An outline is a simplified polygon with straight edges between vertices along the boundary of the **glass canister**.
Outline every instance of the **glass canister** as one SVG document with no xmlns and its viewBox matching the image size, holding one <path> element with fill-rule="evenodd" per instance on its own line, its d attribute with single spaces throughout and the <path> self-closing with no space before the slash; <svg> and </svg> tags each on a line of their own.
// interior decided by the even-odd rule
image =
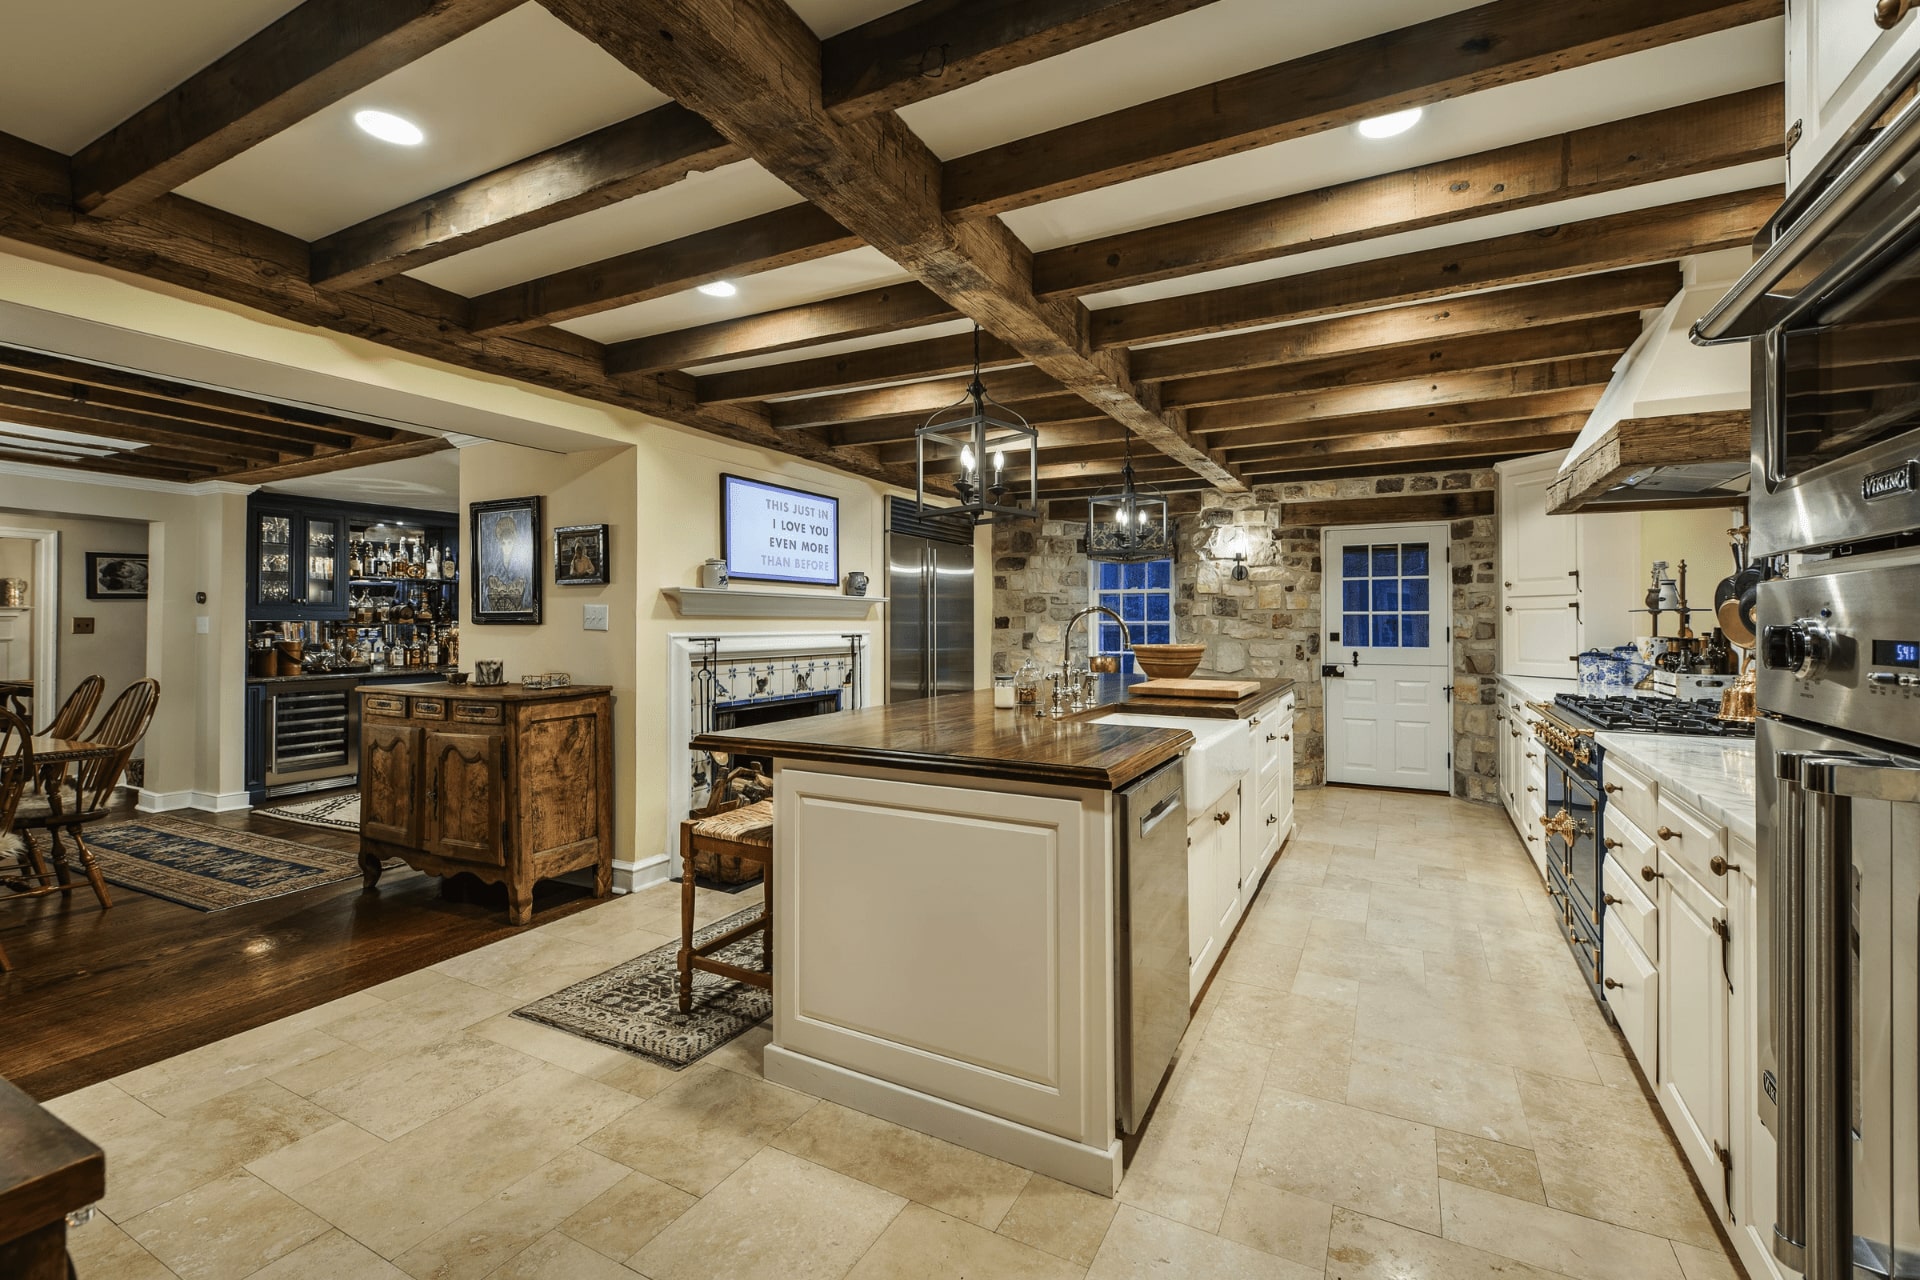
<svg viewBox="0 0 1920 1280">
<path fill-rule="evenodd" d="M 1015 679 L 1013 675 L 996 675 L 993 679 L 993 704 L 996 709 L 1008 709 L 1016 706 L 1016 698 Z"/>
<path fill-rule="evenodd" d="M 1037 701 L 1040 682 L 1040 673 L 1034 662 L 1029 658 L 1023 664 L 1014 678 L 1014 686 L 1016 705 L 1031 706 Z"/>
</svg>

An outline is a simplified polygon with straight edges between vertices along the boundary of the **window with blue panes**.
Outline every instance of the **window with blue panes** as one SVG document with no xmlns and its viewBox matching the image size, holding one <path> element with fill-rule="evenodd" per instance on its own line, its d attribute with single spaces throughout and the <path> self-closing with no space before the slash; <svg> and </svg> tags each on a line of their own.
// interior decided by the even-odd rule
<svg viewBox="0 0 1920 1280">
<path fill-rule="evenodd" d="M 1113 610 L 1125 620 L 1128 640 L 1135 645 L 1173 643 L 1173 561 L 1169 559 L 1124 563 L 1100 562 L 1093 564 L 1093 603 Z M 1134 659 L 1126 652 L 1119 626 L 1103 615 L 1094 615 L 1094 656 L 1118 655 L 1123 675 L 1135 674 Z"/>
<path fill-rule="evenodd" d="M 1340 648 L 1424 648 L 1430 645 L 1430 551 L 1427 543 L 1396 543 L 1345 547 L 1342 562 L 1342 620 Z"/>
</svg>

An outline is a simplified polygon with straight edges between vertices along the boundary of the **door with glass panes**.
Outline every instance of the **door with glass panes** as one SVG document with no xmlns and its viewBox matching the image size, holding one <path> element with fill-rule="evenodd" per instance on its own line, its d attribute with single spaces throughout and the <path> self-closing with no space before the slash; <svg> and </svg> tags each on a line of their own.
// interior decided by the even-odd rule
<svg viewBox="0 0 1920 1280">
<path fill-rule="evenodd" d="M 1135 644 L 1172 644 L 1172 610 L 1173 576 L 1170 558 L 1150 561 L 1126 563 L 1099 562 L 1092 565 L 1093 591 L 1090 603 L 1111 609 L 1126 621 L 1126 641 Z M 1102 614 L 1088 620 L 1096 623 L 1093 655 L 1119 655 L 1122 674 L 1132 676 L 1136 669 L 1118 625 Z"/>
<path fill-rule="evenodd" d="M 1447 524 L 1344 528 L 1328 531 L 1325 538 L 1324 639 L 1327 777 L 1330 782 L 1445 791 L 1451 789 L 1450 578 Z"/>
</svg>

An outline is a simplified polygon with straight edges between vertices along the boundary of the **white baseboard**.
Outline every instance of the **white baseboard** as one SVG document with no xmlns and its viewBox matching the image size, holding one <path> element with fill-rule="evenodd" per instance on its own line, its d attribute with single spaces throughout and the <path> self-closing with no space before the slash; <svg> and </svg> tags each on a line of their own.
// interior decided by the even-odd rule
<svg viewBox="0 0 1920 1280">
<path fill-rule="evenodd" d="M 208 812 L 221 813 L 251 809 L 249 792 L 243 790 L 225 793 L 217 793 L 189 790 L 157 792 L 142 788 L 137 792 L 136 809 L 142 812 L 165 812 L 186 809 L 196 809 Z"/>
<path fill-rule="evenodd" d="M 210 812 L 221 813 L 245 810 L 252 808 L 249 792 L 245 790 L 225 793 L 195 792 L 192 807 Z"/>
<path fill-rule="evenodd" d="M 142 812 L 164 812 L 194 807 L 196 793 L 190 790 L 163 792 L 156 792 L 142 788 L 137 792 L 136 809 Z"/>
<path fill-rule="evenodd" d="M 1116 1191 L 1122 1175 L 1122 1143 L 1117 1137 L 1104 1151 L 827 1063 L 771 1044 L 763 1053 L 763 1072 L 766 1079 L 1021 1166 L 1110 1198 Z"/>
<path fill-rule="evenodd" d="M 672 858 L 665 852 L 641 861 L 633 862 L 614 861 L 612 865 L 614 890 L 618 893 L 631 893 L 666 881 L 670 878 Z"/>
</svg>

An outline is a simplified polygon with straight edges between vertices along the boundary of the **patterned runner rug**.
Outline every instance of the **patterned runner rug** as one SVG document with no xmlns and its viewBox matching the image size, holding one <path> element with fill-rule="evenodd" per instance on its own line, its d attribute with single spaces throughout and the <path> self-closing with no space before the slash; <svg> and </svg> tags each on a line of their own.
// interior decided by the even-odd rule
<svg viewBox="0 0 1920 1280">
<path fill-rule="evenodd" d="M 691 1014 L 679 1011 L 675 941 L 516 1010 L 514 1015 L 636 1054 L 676 1070 L 700 1059 L 771 1015 L 771 992 L 696 970 Z M 760 968 L 762 940 L 756 933 L 717 953 L 715 957 L 745 968 Z M 758 906 L 696 930 L 695 943 L 703 943 L 758 916 Z"/>
<path fill-rule="evenodd" d="M 87 831 L 87 839 L 107 881 L 203 911 L 223 910 L 358 876 L 355 854 L 321 849 L 280 839 L 157 813 L 132 822 L 96 825 Z"/>
<path fill-rule="evenodd" d="M 354 790 L 284 804 L 257 810 L 262 815 L 292 822 L 332 829 L 358 832 L 360 822 L 360 800 L 358 791 Z"/>
</svg>

